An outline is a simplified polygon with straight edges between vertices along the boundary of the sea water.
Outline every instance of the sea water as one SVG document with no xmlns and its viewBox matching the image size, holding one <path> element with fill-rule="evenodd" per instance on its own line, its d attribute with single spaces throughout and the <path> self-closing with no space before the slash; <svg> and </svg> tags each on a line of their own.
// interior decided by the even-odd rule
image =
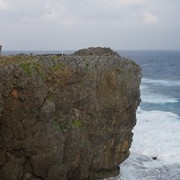
<svg viewBox="0 0 180 180">
<path fill-rule="evenodd" d="M 141 66 L 143 74 L 141 85 L 140 87 L 141 91 L 141 99 L 142 101 L 137 111 L 137 123 L 133 130 L 134 135 L 129 158 L 120 165 L 121 171 L 121 176 L 115 179 L 122 180 L 180 180 L 180 51 L 119 51 L 120 55 L 134 60 Z"/>
</svg>

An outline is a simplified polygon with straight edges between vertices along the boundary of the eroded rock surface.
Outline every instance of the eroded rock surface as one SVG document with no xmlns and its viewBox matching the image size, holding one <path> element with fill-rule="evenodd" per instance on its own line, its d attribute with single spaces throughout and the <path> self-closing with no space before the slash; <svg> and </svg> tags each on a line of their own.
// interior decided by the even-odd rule
<svg viewBox="0 0 180 180">
<path fill-rule="evenodd" d="M 138 65 L 131 61 L 120 57 L 113 53 L 101 54 L 93 52 L 93 56 L 89 55 L 89 48 L 87 54 L 75 53 L 77 55 L 62 56 L 50 55 L 46 56 L 20 55 L 4 57 L 0 55 L 0 180 L 68 180 L 101 179 L 114 176 L 119 175 L 119 164 L 128 157 L 132 139 L 132 129 L 136 123 L 136 110 L 140 100 L 140 95 L 139 88 L 141 76 L 141 71 Z"/>
<path fill-rule="evenodd" d="M 118 53 L 109 48 L 103 47 L 105 48 L 99 47 L 92 47 L 85 49 L 81 49 L 75 52 L 74 55 L 85 56 L 95 55 L 96 56 L 111 56 L 120 57 Z"/>
</svg>

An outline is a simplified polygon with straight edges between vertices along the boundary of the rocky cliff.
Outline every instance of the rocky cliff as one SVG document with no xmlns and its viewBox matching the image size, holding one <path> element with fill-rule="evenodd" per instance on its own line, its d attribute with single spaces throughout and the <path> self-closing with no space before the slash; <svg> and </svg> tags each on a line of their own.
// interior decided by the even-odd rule
<svg viewBox="0 0 180 180">
<path fill-rule="evenodd" d="M 141 69 L 132 61 L 121 58 L 118 54 L 107 48 L 91 48 L 85 50 L 79 51 L 72 55 L 63 56 L 57 55 L 46 55 L 36 56 L 32 55 L 0 56 L 0 180 L 70 180 L 101 179 L 118 175 L 119 173 L 119 164 L 128 157 L 132 139 L 132 129 L 136 123 L 136 110 L 140 100 L 140 95 L 139 88 L 141 76 Z"/>
</svg>

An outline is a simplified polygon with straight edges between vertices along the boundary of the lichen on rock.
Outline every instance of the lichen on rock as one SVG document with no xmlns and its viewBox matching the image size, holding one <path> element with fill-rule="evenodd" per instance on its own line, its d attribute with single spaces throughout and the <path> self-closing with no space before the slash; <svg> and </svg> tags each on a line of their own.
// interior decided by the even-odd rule
<svg viewBox="0 0 180 180">
<path fill-rule="evenodd" d="M 0 56 L 0 164 L 0 180 L 27 180 L 31 179 L 52 180 L 70 180 L 101 179 L 118 175 L 119 173 L 119 164 L 123 162 L 129 155 L 129 150 L 132 140 L 132 129 L 136 123 L 136 110 L 140 101 L 140 92 L 139 87 L 141 79 L 141 70 L 139 66 L 132 61 L 123 58 L 109 48 L 102 48 L 101 47 L 84 49 L 76 52 L 72 55 L 59 56 L 53 55 L 43 55 L 37 56 L 21 55 L 5 57 Z"/>
</svg>

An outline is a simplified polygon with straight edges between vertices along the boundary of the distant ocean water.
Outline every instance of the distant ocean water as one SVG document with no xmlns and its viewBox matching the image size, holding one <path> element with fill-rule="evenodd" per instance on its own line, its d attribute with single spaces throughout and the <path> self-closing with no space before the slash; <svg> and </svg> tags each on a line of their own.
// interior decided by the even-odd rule
<svg viewBox="0 0 180 180">
<path fill-rule="evenodd" d="M 42 50 L 34 51 L 36 50 L 22 51 L 18 50 L 16 51 L 2 51 L 2 55 L 6 56 L 9 55 L 24 54 L 32 54 L 36 55 L 45 54 L 61 54 L 61 53 L 65 54 L 69 54 L 75 52 L 71 50 L 52 50 L 54 51 L 50 50 L 49 51 L 47 50 Z"/>
<path fill-rule="evenodd" d="M 134 133 L 132 146 L 130 150 L 131 154 L 127 160 L 121 164 L 121 176 L 117 180 L 180 180 L 180 51 L 119 51 L 120 55 L 134 60 L 141 66 L 143 74 L 141 85 L 141 97 L 142 101 L 137 111 L 137 124 L 133 130 Z M 157 159 L 153 161 L 152 157 L 157 157 Z"/>
<path fill-rule="evenodd" d="M 121 56 L 132 59 L 142 67 L 143 76 L 140 88 L 141 88 L 141 97 L 142 101 L 137 111 L 137 124 L 133 130 L 134 134 L 130 157 L 120 165 L 121 171 L 121 176 L 114 179 L 119 180 L 180 180 L 180 51 L 118 51 Z M 1 53 L 6 55 L 22 53 L 31 54 L 29 53 L 38 54 L 59 54 L 63 52 L 61 51 L 9 51 Z M 66 54 L 72 53 L 74 51 L 63 51 Z M 157 159 L 153 161 L 152 157 L 157 157 Z"/>
</svg>

